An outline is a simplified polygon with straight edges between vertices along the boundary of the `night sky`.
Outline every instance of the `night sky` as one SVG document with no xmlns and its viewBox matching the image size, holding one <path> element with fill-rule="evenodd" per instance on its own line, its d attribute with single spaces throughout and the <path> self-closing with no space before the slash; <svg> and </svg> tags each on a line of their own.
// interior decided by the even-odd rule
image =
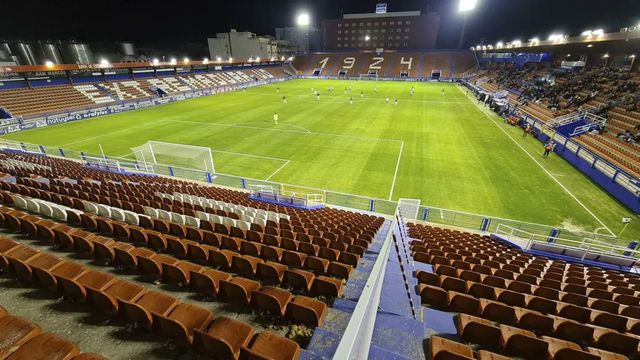
<svg viewBox="0 0 640 360">
<path fill-rule="evenodd" d="M 245 0 L 227 1 L 215 0 L 203 1 L 89 0 L 21 0 L 15 1 L 5 0 L 0 7 L 3 14 L 0 27 L 0 39 L 73 39 L 97 42 L 129 41 L 166 46 L 170 44 L 198 43 L 205 44 L 207 36 L 234 28 L 240 31 L 247 30 L 261 34 L 274 34 L 274 27 L 293 25 L 296 13 L 306 9 L 312 16 L 314 23 L 318 25 L 322 19 L 340 17 L 341 13 L 373 12 L 376 3 L 386 1 L 350 0 Z M 534 36 L 545 38 L 552 32 L 561 32 L 576 35 L 588 28 L 603 28 L 607 31 L 618 31 L 621 27 L 640 23 L 640 0 L 479 0 L 479 7 L 469 16 L 465 46 L 469 47 L 485 38 L 492 43 L 517 39 L 525 40 Z M 458 0 L 387 0 L 389 11 L 424 10 L 428 8 L 442 16 L 438 48 L 456 48 L 462 19 L 457 12 Z"/>
</svg>

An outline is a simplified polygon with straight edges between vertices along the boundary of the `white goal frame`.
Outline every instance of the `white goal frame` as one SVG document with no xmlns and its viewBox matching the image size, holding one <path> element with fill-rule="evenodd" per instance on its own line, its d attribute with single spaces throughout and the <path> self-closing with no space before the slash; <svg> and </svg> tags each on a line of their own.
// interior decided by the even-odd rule
<svg viewBox="0 0 640 360">
<path fill-rule="evenodd" d="M 140 146 L 133 148 L 132 149 L 135 157 L 138 158 L 138 152 L 143 151 L 140 148 L 146 147 L 150 153 L 152 159 L 145 159 L 143 152 L 142 155 L 142 163 L 151 163 L 155 165 L 162 165 L 176 167 L 181 167 L 176 165 L 159 163 L 157 162 L 153 146 L 155 145 L 170 146 L 181 148 L 186 148 L 197 149 L 203 152 L 208 154 L 208 158 L 204 159 L 204 171 L 212 174 L 216 173 L 215 166 L 214 162 L 211 148 L 192 145 L 181 144 L 165 142 L 155 141 L 151 140 Z M 195 170 L 200 170 L 198 169 L 192 169 Z"/>
</svg>

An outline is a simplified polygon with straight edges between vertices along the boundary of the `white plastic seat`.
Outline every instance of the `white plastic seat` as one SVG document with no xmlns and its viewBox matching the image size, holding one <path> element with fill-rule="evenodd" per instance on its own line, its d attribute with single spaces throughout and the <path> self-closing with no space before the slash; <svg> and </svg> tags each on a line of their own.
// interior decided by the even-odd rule
<svg viewBox="0 0 640 360">
<path fill-rule="evenodd" d="M 218 215 L 210 214 L 209 216 L 209 220 L 214 223 L 223 224 L 223 219 L 222 217 Z"/>
<path fill-rule="evenodd" d="M 205 212 L 200 211 L 196 211 L 196 217 L 201 220 L 209 220 L 209 214 Z"/>
<path fill-rule="evenodd" d="M 265 227 L 267 222 L 266 219 L 262 218 L 253 218 L 255 219 L 251 222 L 264 227 L 264 225 Z"/>
<path fill-rule="evenodd" d="M 52 208 L 52 217 L 57 220 L 65 222 L 67 221 L 67 214 L 64 208 L 63 207 L 55 206 L 53 207 Z"/>
<path fill-rule="evenodd" d="M 225 217 L 226 218 L 222 218 L 222 224 L 227 226 L 234 227 L 236 226 L 236 220 L 234 219 L 229 218 Z"/>
<path fill-rule="evenodd" d="M 113 208 L 112 206 L 111 211 L 111 218 L 114 220 L 122 222 L 125 222 L 125 215 L 124 210 L 117 208 Z"/>
<path fill-rule="evenodd" d="M 248 222 L 240 220 L 236 220 L 236 227 L 237 227 L 241 229 L 247 231 L 245 230 L 250 230 L 250 225 L 252 225 Z"/>
<path fill-rule="evenodd" d="M 91 213 L 94 214 L 98 214 L 98 209 L 95 203 L 94 203 L 87 201 L 83 201 L 84 205 L 85 212 Z"/>
<path fill-rule="evenodd" d="M 16 201 L 17 206 L 24 209 L 28 209 L 28 210 L 33 212 L 38 213 L 40 212 L 40 208 L 39 203 L 34 200 L 35 199 L 26 198 L 22 198 L 23 202 L 24 200 L 25 207 L 20 206 Z"/>
<path fill-rule="evenodd" d="M 171 215 L 169 212 L 162 209 L 157 209 L 157 218 L 164 220 L 172 221 L 171 220 Z"/>
<path fill-rule="evenodd" d="M 147 206 L 145 206 L 145 210 L 144 214 L 148 216 L 153 218 L 157 218 L 158 217 L 158 213 L 157 209 Z"/>
<path fill-rule="evenodd" d="M 139 216 L 138 214 L 131 211 L 125 210 L 124 211 L 124 217 L 125 217 L 124 221 L 129 224 L 132 225 L 139 225 Z"/>
<path fill-rule="evenodd" d="M 185 225 L 191 227 L 195 228 L 199 228 L 200 226 L 200 220 L 197 218 L 191 216 L 187 216 L 185 215 L 184 217 L 185 221 Z"/>
<path fill-rule="evenodd" d="M 98 215 L 109 218 L 111 218 L 111 209 L 109 206 L 102 204 L 97 204 L 98 211 Z"/>
<path fill-rule="evenodd" d="M 185 215 L 182 215 L 177 213 L 171 212 L 170 214 L 171 216 L 170 221 L 171 221 L 178 224 L 185 224 Z"/>
<path fill-rule="evenodd" d="M 40 203 L 39 205 L 40 209 L 40 213 L 48 217 L 53 217 L 53 212 L 52 207 L 48 204 L 44 203 Z"/>
</svg>

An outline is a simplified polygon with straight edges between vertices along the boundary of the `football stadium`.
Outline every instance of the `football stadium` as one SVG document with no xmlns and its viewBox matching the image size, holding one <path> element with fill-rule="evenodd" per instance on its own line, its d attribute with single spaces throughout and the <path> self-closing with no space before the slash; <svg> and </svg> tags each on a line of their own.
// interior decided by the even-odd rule
<svg viewBox="0 0 640 360">
<path fill-rule="evenodd" d="M 590 0 L 583 10 L 561 2 L 484 0 L 308 3 L 287 0 L 276 6 L 270 2 L 224 3 L 212 17 L 217 23 L 195 26 L 174 37 L 151 19 L 133 18 L 107 34 L 89 19 L 79 19 L 87 32 L 68 24 L 48 33 L 19 24 L 0 31 L 0 130 L 0 359 L 72 360 L 129 359 L 456 359 L 640 360 L 640 67 L 636 59 L 640 46 L 639 5 L 629 1 L 612 5 Z M 205 14 L 182 19 L 198 9 L 180 9 L 173 15 L 190 25 Z M 96 8 L 105 23 L 123 14 Z M 242 16 L 246 4 L 265 19 Z M 275 28 L 275 36 L 252 33 L 254 29 Z M 123 33 L 136 41 L 119 41 Z M 510 14 L 508 25 L 499 15 Z"/>
</svg>

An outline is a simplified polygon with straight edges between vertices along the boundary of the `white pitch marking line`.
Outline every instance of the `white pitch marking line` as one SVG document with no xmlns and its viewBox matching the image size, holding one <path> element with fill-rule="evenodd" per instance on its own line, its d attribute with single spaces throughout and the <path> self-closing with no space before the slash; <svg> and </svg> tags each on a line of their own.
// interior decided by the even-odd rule
<svg viewBox="0 0 640 360">
<path fill-rule="evenodd" d="M 395 169 L 394 175 L 390 192 L 388 200 L 392 201 L 392 196 L 393 194 L 397 176 L 401 159 L 403 151 L 404 143 L 404 141 L 402 141 Z"/>
<path fill-rule="evenodd" d="M 615 235 L 602 221 L 567 188 L 550 172 L 536 159 L 516 140 L 503 129 L 486 111 L 486 110 L 477 104 L 476 104 L 482 113 L 497 127 L 510 139 L 526 154 L 550 177 L 568 194 L 591 215 L 597 222 L 613 236 Z M 460 92 L 465 93 L 458 87 L 457 87 Z"/>
<path fill-rule="evenodd" d="M 158 120 L 153 122 L 136 126 L 130 127 L 126 127 L 122 129 L 116 130 L 110 132 L 102 133 L 102 134 L 77 140 L 78 141 L 75 141 L 60 145 L 59 147 L 63 147 L 75 144 L 80 143 L 110 135 L 122 132 L 131 131 L 132 129 L 143 128 L 151 126 L 163 121 L 164 120 Z"/>
<path fill-rule="evenodd" d="M 308 132 L 297 130 L 290 130 L 284 129 L 270 128 L 247 126 L 233 124 L 211 123 L 193 121 L 183 120 L 175 120 L 165 119 L 163 120 L 159 120 L 160 122 L 179 123 L 186 123 L 197 124 L 205 126 L 215 126 L 224 127 L 239 128 L 259 130 L 267 131 L 271 131 L 293 133 L 308 135 L 331 136 L 329 137 L 349 138 L 358 140 L 369 141 L 376 141 L 399 142 L 397 143 L 403 142 L 402 140 L 379 138 L 362 137 L 358 136 L 336 134 L 319 132 Z"/>
<path fill-rule="evenodd" d="M 244 153 L 240 153 L 234 152 L 211 149 L 212 152 L 216 153 L 220 153 L 236 155 L 245 156 L 250 157 L 267 159 L 281 161 L 288 161 L 290 160 L 286 159 L 272 157 L 257 155 L 248 154 Z"/>
<path fill-rule="evenodd" d="M 269 180 L 274 176 L 287 165 L 290 163 L 290 160 L 286 160 L 286 162 L 276 170 L 267 178 L 263 181 L 267 181 Z"/>
</svg>

